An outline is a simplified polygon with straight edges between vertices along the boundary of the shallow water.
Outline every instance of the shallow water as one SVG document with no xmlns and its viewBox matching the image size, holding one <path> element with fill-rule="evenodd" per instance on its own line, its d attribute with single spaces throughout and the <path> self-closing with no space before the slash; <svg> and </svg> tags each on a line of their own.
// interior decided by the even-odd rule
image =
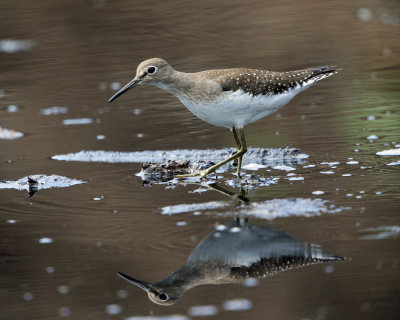
<svg viewBox="0 0 400 320">
<path fill-rule="evenodd" d="M 265 319 L 266 313 L 272 319 L 398 319 L 400 295 L 399 258 L 399 157 L 396 151 L 376 153 L 400 148 L 399 112 L 400 98 L 400 7 L 396 1 L 332 1 L 328 2 L 261 1 L 218 3 L 211 1 L 173 3 L 153 1 L 143 3 L 94 0 L 61 2 L 5 1 L 0 2 L 0 127 L 12 131 L 14 139 L 0 139 L 0 178 L 2 182 L 40 175 L 55 175 L 87 182 L 74 186 L 39 190 L 29 198 L 26 190 L 0 189 L 0 319 L 138 319 L 142 316 L 153 316 L 157 319 L 193 319 L 200 315 L 212 319 Z M 140 163 L 115 163 L 59 161 L 50 158 L 55 155 L 101 150 L 123 152 L 189 149 L 229 148 L 235 146 L 229 130 L 212 126 L 197 119 L 173 97 L 155 88 L 139 87 L 108 105 L 108 98 L 133 77 L 138 63 L 153 56 L 163 57 L 180 71 L 196 71 L 210 68 L 251 67 L 282 71 L 332 64 L 342 68 L 339 74 L 317 83 L 277 113 L 246 127 L 247 142 L 250 147 L 278 149 L 287 146 L 300 149 L 308 158 L 290 166 L 293 170 L 270 166 L 245 170 L 246 174 L 273 180 L 269 185 L 253 187 L 234 182 L 233 169 L 222 173 L 216 184 L 159 184 L 143 187 L 141 178 L 135 175 L 142 169 Z M 182 265 L 199 242 L 219 224 L 229 225 L 236 214 L 249 218 L 250 224 L 281 230 L 303 242 L 319 244 L 329 253 L 344 257 L 348 260 L 306 266 L 242 284 L 226 284 L 199 286 L 187 291 L 176 304 L 168 308 L 152 303 L 144 292 L 116 275 L 119 271 L 146 282 L 159 281 Z M 181 213 L 163 214 L 165 208 L 180 208 Z"/>
</svg>

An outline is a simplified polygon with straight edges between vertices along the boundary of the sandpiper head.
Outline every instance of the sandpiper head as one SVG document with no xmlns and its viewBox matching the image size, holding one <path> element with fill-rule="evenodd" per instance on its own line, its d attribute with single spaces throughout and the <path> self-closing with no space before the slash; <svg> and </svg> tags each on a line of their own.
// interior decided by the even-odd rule
<svg viewBox="0 0 400 320">
<path fill-rule="evenodd" d="M 177 291 L 172 288 L 164 288 L 156 283 L 149 283 L 138 280 L 119 272 L 118 271 L 118 275 L 124 279 L 138 287 L 147 292 L 149 299 L 153 302 L 159 305 L 168 306 L 173 304 L 177 302 L 182 293 L 175 292 Z"/>
<path fill-rule="evenodd" d="M 109 102 L 111 102 L 124 93 L 131 89 L 136 85 L 145 84 L 157 85 L 159 83 L 168 78 L 169 74 L 173 71 L 172 67 L 164 60 L 160 58 L 152 58 L 141 62 L 137 68 L 136 76 L 120 90 L 109 99 Z"/>
</svg>

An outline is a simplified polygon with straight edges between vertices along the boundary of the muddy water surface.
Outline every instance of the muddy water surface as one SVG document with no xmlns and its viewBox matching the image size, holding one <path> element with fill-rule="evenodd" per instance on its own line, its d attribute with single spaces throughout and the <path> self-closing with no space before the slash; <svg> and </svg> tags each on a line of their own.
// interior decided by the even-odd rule
<svg viewBox="0 0 400 320">
<path fill-rule="evenodd" d="M 400 77 L 400 6 L 394 1 L 305 1 L 261 1 L 216 3 L 212 1 L 170 3 L 154 1 L 97 1 L 59 1 L 1 1 L 0 9 L 0 131 L 8 139 L 0 139 L 0 319 L 140 319 L 152 316 L 156 319 L 193 319 L 201 315 L 216 319 L 398 319 L 400 295 L 399 262 L 399 220 Z M 259 148 L 296 147 L 309 157 L 286 166 L 268 166 L 245 172 L 274 182 L 260 187 L 227 183 L 234 178 L 233 169 L 223 172 L 215 185 L 183 184 L 153 184 L 143 187 L 139 172 L 142 164 L 122 161 L 118 163 L 53 160 L 51 156 L 98 150 L 126 152 L 187 149 L 221 149 L 235 146 L 228 130 L 204 123 L 189 112 L 173 97 L 153 87 L 139 87 L 108 105 L 108 98 L 133 77 L 138 63 L 153 56 L 163 57 L 179 70 L 190 72 L 211 68 L 250 67 L 281 71 L 333 64 L 342 68 L 339 74 L 320 82 L 299 96 L 279 112 L 246 127 L 248 146 Z M 321 245 L 324 252 L 347 258 L 343 261 L 310 264 L 260 279 L 241 283 L 198 286 L 187 291 L 173 306 L 165 307 L 152 303 L 143 291 L 116 276 L 121 272 L 146 282 L 159 281 L 184 264 L 192 250 L 220 224 L 230 227 L 234 216 L 249 217 L 249 224 L 283 232 L 301 242 Z M 58 188 L 41 189 L 28 198 L 27 177 L 44 177 L 35 175 L 60 176 Z M 10 182 L 22 179 L 22 187 L 9 190 Z M 85 182 L 69 186 L 64 177 Z M 391 155 L 376 155 L 379 151 L 392 150 Z"/>
</svg>

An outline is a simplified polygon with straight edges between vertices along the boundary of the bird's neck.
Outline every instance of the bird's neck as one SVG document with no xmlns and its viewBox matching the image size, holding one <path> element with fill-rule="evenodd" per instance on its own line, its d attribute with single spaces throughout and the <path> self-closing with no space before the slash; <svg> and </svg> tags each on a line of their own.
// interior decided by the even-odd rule
<svg viewBox="0 0 400 320">
<path fill-rule="evenodd" d="M 188 73 L 176 71 L 177 70 L 172 70 L 168 76 L 168 77 L 164 78 L 162 82 L 157 82 L 153 85 L 168 92 L 176 96 L 177 96 L 183 92 L 189 92 L 196 87 L 196 80 L 192 73 Z"/>
<path fill-rule="evenodd" d="M 211 262 L 207 263 L 201 262 L 194 264 L 185 264 L 177 270 L 164 279 L 156 283 L 157 286 L 173 288 L 176 290 L 183 292 L 191 288 L 199 285 L 212 284 L 236 282 L 230 276 L 230 268 L 225 265 L 216 264 Z"/>
</svg>

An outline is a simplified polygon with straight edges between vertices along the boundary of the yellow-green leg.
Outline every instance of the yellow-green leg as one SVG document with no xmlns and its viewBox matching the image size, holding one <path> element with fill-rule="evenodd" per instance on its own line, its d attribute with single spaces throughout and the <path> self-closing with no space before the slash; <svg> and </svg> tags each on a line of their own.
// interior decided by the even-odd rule
<svg viewBox="0 0 400 320">
<path fill-rule="evenodd" d="M 247 152 L 247 146 L 245 138 L 243 129 L 239 129 L 240 135 L 240 141 L 236 133 L 236 131 L 232 130 L 234 132 L 234 136 L 235 140 L 238 145 L 239 148 L 237 152 L 226 159 L 202 171 L 190 174 L 182 175 L 178 175 L 175 177 L 189 177 L 200 176 L 200 180 L 204 178 L 209 174 L 216 171 L 219 168 L 225 164 L 238 158 L 240 159 L 240 166 L 238 162 L 238 166 L 237 173 L 240 178 L 241 157 L 242 159 L 243 155 Z M 240 142 L 240 147 L 239 145 Z"/>
<path fill-rule="evenodd" d="M 237 152 L 239 151 L 241 147 L 241 143 L 238 136 L 235 128 L 232 128 L 233 135 L 237 145 Z M 237 176 L 240 180 L 240 173 L 242 162 L 243 155 L 238 158 L 237 169 Z"/>
</svg>

